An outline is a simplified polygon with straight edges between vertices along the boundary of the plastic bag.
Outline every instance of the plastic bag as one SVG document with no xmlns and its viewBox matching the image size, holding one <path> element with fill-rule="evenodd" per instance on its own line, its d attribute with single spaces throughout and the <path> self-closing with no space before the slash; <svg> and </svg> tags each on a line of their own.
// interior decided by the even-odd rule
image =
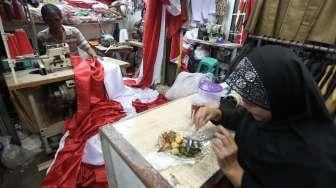
<svg viewBox="0 0 336 188">
<path fill-rule="evenodd" d="M 154 152 L 149 154 L 145 157 L 148 162 L 157 170 L 164 170 L 172 166 L 174 166 L 190 164 L 190 165 L 195 164 L 196 161 L 193 159 L 186 159 L 177 157 L 170 154 L 166 152 Z"/>
<path fill-rule="evenodd" d="M 170 89 L 166 92 L 165 96 L 168 100 L 172 100 L 184 97 L 195 93 L 198 91 L 198 87 L 199 83 L 202 78 L 205 78 L 206 75 L 201 73 L 195 73 L 181 72 L 177 77 L 174 83 Z"/>
<path fill-rule="evenodd" d="M 42 151 L 41 146 L 41 141 L 38 135 L 31 135 L 27 137 L 21 141 L 22 145 L 21 145 L 23 149 L 28 150 L 26 151 L 33 153 L 31 154 L 36 154 Z"/>
<path fill-rule="evenodd" d="M 200 60 L 204 58 L 204 57 L 208 57 L 209 55 L 209 51 L 207 50 L 206 49 L 204 46 L 200 45 L 198 46 L 197 46 L 194 52 L 194 57 L 196 60 Z"/>
<path fill-rule="evenodd" d="M 22 148 L 22 147 L 12 144 L 10 144 L 10 137 L 8 136 L 6 137 L 0 137 L 0 143 L 5 146 L 4 147 L 1 157 L 1 161 L 7 168 L 14 169 L 18 167 L 18 166 L 22 166 L 28 164 L 33 161 L 34 154 L 25 149 Z"/>
</svg>

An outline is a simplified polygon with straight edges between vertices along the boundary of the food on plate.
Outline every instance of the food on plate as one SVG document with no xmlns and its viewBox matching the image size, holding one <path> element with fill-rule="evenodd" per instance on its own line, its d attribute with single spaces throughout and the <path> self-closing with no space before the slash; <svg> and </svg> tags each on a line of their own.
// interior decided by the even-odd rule
<svg viewBox="0 0 336 188">
<path fill-rule="evenodd" d="M 161 134 L 159 140 L 159 145 L 160 147 L 159 152 L 165 151 L 169 151 L 171 154 L 182 157 L 194 157 L 201 152 L 201 148 L 193 145 L 192 146 L 188 146 L 185 139 L 182 134 L 174 131 L 168 131 Z"/>
</svg>

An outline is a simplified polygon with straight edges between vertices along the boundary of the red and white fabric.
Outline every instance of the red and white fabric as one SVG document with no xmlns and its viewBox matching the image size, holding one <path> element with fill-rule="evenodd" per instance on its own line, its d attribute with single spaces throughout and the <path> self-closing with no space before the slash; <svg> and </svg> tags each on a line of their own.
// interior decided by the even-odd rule
<svg viewBox="0 0 336 188">
<path fill-rule="evenodd" d="M 146 1 L 146 12 L 144 22 L 144 34 L 143 41 L 144 45 L 143 50 L 143 60 L 140 67 L 140 71 L 139 75 L 137 79 L 130 79 L 126 81 L 127 85 L 142 88 L 149 87 L 153 84 L 161 82 L 161 68 L 163 60 L 164 49 L 165 33 L 167 27 L 167 37 L 171 39 L 170 56 L 170 60 L 176 63 L 182 52 L 181 47 L 182 45 L 181 28 L 183 24 L 187 19 L 186 3 L 185 0 L 153 0 L 151 1 Z"/>
<path fill-rule="evenodd" d="M 55 158 L 48 170 L 47 176 L 41 186 L 45 188 L 53 187 L 107 187 L 107 181 L 100 139 L 97 131 L 100 126 L 117 121 L 123 118 L 134 116 L 138 112 L 163 104 L 168 101 L 164 97 L 159 95 L 157 91 L 152 90 L 148 88 L 144 89 L 127 87 L 123 83 L 119 66 L 108 62 L 90 59 L 86 62 L 78 57 L 72 57 L 75 75 L 77 96 L 77 103 L 78 109 L 75 115 L 65 123 L 66 131 L 60 142 L 59 147 L 55 155 Z"/>
</svg>

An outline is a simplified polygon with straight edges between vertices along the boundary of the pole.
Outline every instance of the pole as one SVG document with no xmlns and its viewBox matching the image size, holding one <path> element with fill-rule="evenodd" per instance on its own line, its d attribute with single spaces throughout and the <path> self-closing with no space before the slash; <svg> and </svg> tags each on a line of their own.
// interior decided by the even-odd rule
<svg viewBox="0 0 336 188">
<path fill-rule="evenodd" d="M 17 83 L 17 79 L 16 74 L 14 69 L 15 65 L 15 59 L 12 59 L 8 46 L 8 39 L 7 35 L 4 31 L 3 25 L 2 23 L 2 19 L 0 15 L 0 29 L 1 35 L 4 45 L 6 52 L 7 57 L 8 59 L 8 63 L 10 67 L 13 79 L 15 83 Z"/>
</svg>

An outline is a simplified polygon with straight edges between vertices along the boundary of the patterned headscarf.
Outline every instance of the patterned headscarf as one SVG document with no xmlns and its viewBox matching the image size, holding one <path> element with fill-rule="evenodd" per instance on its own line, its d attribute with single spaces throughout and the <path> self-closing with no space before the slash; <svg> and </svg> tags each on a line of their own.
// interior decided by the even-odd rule
<svg viewBox="0 0 336 188">
<path fill-rule="evenodd" d="M 250 102 L 267 109 L 270 109 L 270 105 L 268 97 L 268 95 L 264 86 L 263 82 L 251 62 L 247 57 L 244 57 L 237 65 L 234 71 L 230 74 L 226 80 L 226 82 L 231 88 L 231 89 L 235 91 L 242 96 L 242 97 Z"/>
</svg>

